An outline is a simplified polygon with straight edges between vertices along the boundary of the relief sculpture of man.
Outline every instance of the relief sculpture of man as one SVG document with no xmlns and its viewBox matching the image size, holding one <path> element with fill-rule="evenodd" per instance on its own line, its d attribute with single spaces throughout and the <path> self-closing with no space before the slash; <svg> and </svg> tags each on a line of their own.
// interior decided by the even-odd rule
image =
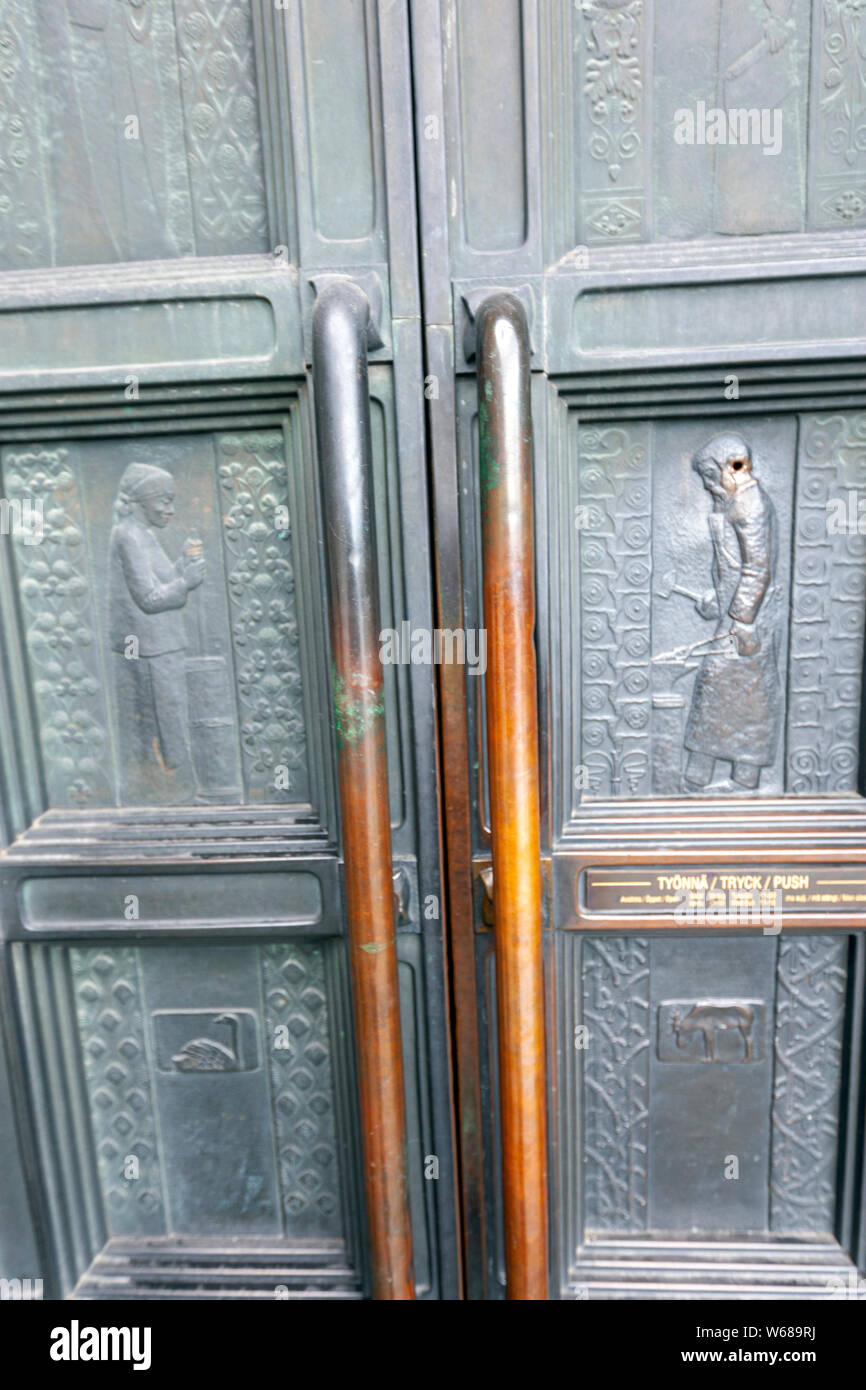
<svg viewBox="0 0 866 1390">
<path fill-rule="evenodd" d="M 781 704 L 777 659 L 778 597 L 774 586 L 777 558 L 777 532 L 774 506 L 752 471 L 752 452 L 740 435 L 724 434 L 712 439 L 693 456 L 692 464 L 712 500 L 709 528 L 712 545 L 712 588 L 696 598 L 696 608 L 703 618 L 716 624 L 714 636 L 701 645 L 705 649 L 696 675 L 684 741 L 687 754 L 685 785 L 690 792 L 705 788 L 712 780 L 717 759 L 730 762 L 733 783 L 751 791 L 758 787 L 762 768 L 773 764 L 776 754 Z"/>
<path fill-rule="evenodd" d="M 188 538 L 178 562 L 172 562 L 155 533 L 168 525 L 174 513 L 174 481 L 170 473 L 158 467 L 138 462 L 130 464 L 121 476 L 109 549 L 110 646 L 117 655 L 117 697 L 124 767 L 132 794 L 176 800 L 194 796 L 197 783 L 190 750 L 190 726 L 185 654 L 188 642 L 183 614 L 190 592 L 202 585 L 205 569 L 200 543 Z"/>
</svg>

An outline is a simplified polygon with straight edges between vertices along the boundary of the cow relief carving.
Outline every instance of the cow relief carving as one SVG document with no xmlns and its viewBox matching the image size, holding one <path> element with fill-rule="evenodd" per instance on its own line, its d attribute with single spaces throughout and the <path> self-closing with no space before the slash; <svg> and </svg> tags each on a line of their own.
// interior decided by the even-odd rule
<svg viewBox="0 0 866 1390">
<path fill-rule="evenodd" d="M 709 1064 L 733 1063 L 746 1064 L 763 1060 L 764 1004 L 751 1001 L 699 1000 L 694 1002 L 673 1001 L 660 1004 L 658 1014 L 658 1058 L 664 1062 L 695 1062 Z"/>
</svg>

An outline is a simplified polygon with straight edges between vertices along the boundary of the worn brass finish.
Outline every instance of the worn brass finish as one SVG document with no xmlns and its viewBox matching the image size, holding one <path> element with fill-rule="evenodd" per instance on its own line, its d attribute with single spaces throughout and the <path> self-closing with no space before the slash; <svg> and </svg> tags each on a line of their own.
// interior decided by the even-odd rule
<svg viewBox="0 0 866 1390">
<path fill-rule="evenodd" d="M 513 296 L 496 294 L 483 303 L 477 316 L 477 339 L 485 620 L 488 629 L 487 722 L 495 908 L 495 938 L 507 1297 L 514 1300 L 539 1300 L 547 1297 L 547 1181 L 542 957 L 541 952 L 542 892 L 540 857 L 536 667 L 533 632 L 534 618 L 532 460 L 528 335 L 524 308 Z"/>
<path fill-rule="evenodd" d="M 332 688 L 343 835 L 347 913 L 358 1051 L 364 1173 L 374 1297 L 381 1300 L 414 1299 L 410 1216 L 408 1203 L 406 1125 L 401 1046 L 382 668 L 377 647 L 381 624 L 374 556 L 371 493 L 372 466 L 366 352 L 370 305 L 361 291 L 349 283 L 324 287 L 314 309 L 313 347 L 318 447 L 325 493 L 331 594 L 330 621 L 333 657 Z"/>
</svg>

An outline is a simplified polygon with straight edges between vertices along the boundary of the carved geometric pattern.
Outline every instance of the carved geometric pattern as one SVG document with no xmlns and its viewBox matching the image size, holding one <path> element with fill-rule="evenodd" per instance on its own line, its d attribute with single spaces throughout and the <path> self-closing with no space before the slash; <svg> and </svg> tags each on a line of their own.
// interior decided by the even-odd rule
<svg viewBox="0 0 866 1390">
<path fill-rule="evenodd" d="M 586 225 L 597 233 L 599 237 L 620 241 L 632 239 L 633 235 L 639 234 L 642 215 L 643 200 L 638 198 L 616 199 L 585 200 L 584 207 Z"/>
<path fill-rule="evenodd" d="M 855 790 L 857 779 L 864 606 L 866 599 L 866 536 L 831 532 L 828 503 L 847 503 L 850 492 L 859 497 L 866 475 L 866 414 L 804 417 L 797 486 L 788 721 L 787 790 L 804 795 Z"/>
<path fill-rule="evenodd" d="M 102 676 L 95 636 L 94 597 L 87 573 L 82 505 L 78 482 L 66 448 L 32 448 L 22 451 L 5 450 L 2 460 L 6 498 L 43 511 L 41 543 L 28 543 L 26 532 L 13 535 L 27 645 L 34 676 L 33 689 L 40 727 L 44 770 L 51 805 L 61 807 L 110 804 L 115 799 L 105 770 L 109 745 Z"/>
<path fill-rule="evenodd" d="M 646 1229 L 648 1204 L 648 1100 L 650 1037 L 649 1002 L 649 944 L 646 939 L 631 937 L 585 938 L 583 947 L 582 1021 L 589 1029 L 585 1048 L 578 1055 L 584 1058 L 585 1198 L 585 1226 L 594 1231 L 640 1232 Z"/>
<path fill-rule="evenodd" d="M 807 935 L 780 938 L 776 1019 L 774 1096 L 772 1114 L 772 1152 L 770 1226 L 773 1232 L 830 1234 L 834 1221 L 841 1070 L 846 982 L 846 940 L 842 937 Z"/>
<path fill-rule="evenodd" d="M 198 255 L 211 255 L 267 249 L 267 223 L 250 4 L 230 0 L 175 0 L 180 72 L 185 114 L 188 160 Z"/>
<path fill-rule="evenodd" d="M 581 686 L 581 762 L 587 766 L 588 791 L 597 797 L 650 795 L 650 595 L 651 555 L 650 453 L 646 431 L 588 427 L 579 432 L 579 510 Z"/>
<path fill-rule="evenodd" d="M 859 225 L 863 220 L 866 213 L 866 182 L 853 187 L 843 184 L 832 188 L 828 191 L 823 190 L 825 195 L 820 203 L 820 210 L 824 215 L 824 221 L 835 222 L 843 229 Z"/>
<path fill-rule="evenodd" d="M 323 949 L 319 945 L 297 941 L 264 946 L 262 961 L 266 1019 L 265 1044 L 268 1055 L 284 1224 L 287 1236 L 341 1236 L 343 1232 L 331 1062 Z"/>
<path fill-rule="evenodd" d="M 644 66 L 649 19 L 645 0 L 583 0 L 577 7 L 580 46 L 584 56 L 581 80 L 588 126 L 577 145 L 585 154 L 578 182 L 584 194 L 617 192 L 615 198 L 581 198 L 585 241 L 636 240 L 641 236 L 645 152 L 643 135 L 647 82 Z"/>
<path fill-rule="evenodd" d="M 77 1012 L 98 1167 L 110 1235 L 160 1235 L 166 1231 L 158 1146 L 151 1092 L 136 954 L 132 948 L 107 945 L 90 948 L 73 948 L 70 952 Z M 127 1176 L 123 1170 L 131 1157 L 138 1161 L 138 1177 Z"/>
<path fill-rule="evenodd" d="M 241 719 L 241 736 L 248 800 L 279 802 L 303 800 L 308 793 L 305 735 L 290 530 L 277 508 L 287 509 L 287 478 L 283 437 L 279 432 L 245 433 L 217 437 L 219 480 L 227 500 L 223 515 L 232 629 Z M 289 787 L 285 787 L 285 775 L 277 769 L 288 769 Z"/>
</svg>

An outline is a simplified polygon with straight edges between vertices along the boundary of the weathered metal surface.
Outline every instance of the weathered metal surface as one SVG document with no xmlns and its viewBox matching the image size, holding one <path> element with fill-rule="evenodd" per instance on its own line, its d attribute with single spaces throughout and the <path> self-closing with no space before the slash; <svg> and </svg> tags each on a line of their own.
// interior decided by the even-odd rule
<svg viewBox="0 0 866 1390">
<path fill-rule="evenodd" d="M 5 65 L 3 79 L 11 122 L 10 160 L 6 167 L 1 268 L 81 264 L 266 250 L 268 230 L 251 8 L 239 0 L 229 0 L 217 7 L 154 0 L 146 6 L 105 4 L 97 0 L 74 0 L 44 9 L 6 0 L 3 7 Z M 54 136 L 60 127 L 66 132 L 63 151 Z"/>
<path fill-rule="evenodd" d="M 457 514 L 460 550 L 438 582 L 445 599 L 458 572 L 464 622 L 485 621 L 479 600 L 485 484 L 469 485 L 478 415 L 467 324 L 483 299 L 507 290 L 523 301 L 533 326 L 532 356 L 541 844 L 554 861 L 548 1117 L 559 1161 L 551 1187 L 552 1283 L 561 1297 L 767 1296 L 815 1297 L 865 1253 L 852 1213 L 862 1189 L 861 1104 L 843 1083 L 860 1074 L 861 913 L 856 896 L 866 851 L 862 797 L 863 538 L 854 519 L 862 484 L 862 318 L 866 249 L 854 231 L 866 222 L 858 6 L 787 0 L 697 0 L 693 4 L 590 0 L 578 5 L 477 5 L 472 16 L 435 3 L 414 24 L 425 111 L 442 118 L 446 140 L 419 131 L 422 243 L 429 251 L 429 342 L 452 342 L 457 431 L 451 446 L 438 404 L 429 405 L 437 516 L 448 548 Z M 835 1040 L 777 1104 L 785 1063 L 772 1003 L 788 977 L 775 933 L 794 955 L 832 934 L 833 950 L 853 960 L 847 1004 L 821 1018 Z M 635 1218 L 635 1235 L 583 1238 L 586 1202 L 634 1122 L 633 1167 L 670 1181 L 652 1197 L 659 1220 L 680 1228 L 669 1240 Z M 814 1168 L 837 1175 L 798 1235 L 765 1222 L 792 1191 L 786 1221 L 803 1198 L 795 1169 L 772 1156 L 813 1083 L 828 1145 Z M 789 877 L 774 918 L 735 924 L 736 886 L 677 920 L 660 880 L 703 873 L 737 879 Z M 485 856 L 493 749 L 478 737 L 487 697 L 466 681 L 452 705 L 452 748 L 466 747 L 475 861 Z M 495 1111 L 484 1126 L 487 1227 L 471 1252 L 489 1298 L 504 1293 L 498 1202 L 503 1174 Z M 585 1051 L 574 1034 L 570 969 L 588 931 L 610 971 Z M 582 1126 L 592 1070 L 609 1039 L 623 1051 L 599 1083 L 598 1112 L 616 1114 L 633 1042 L 636 1075 L 618 1127 L 588 1156 Z M 476 889 L 477 984 L 482 1087 L 495 1075 L 490 946 Z M 720 1189 L 701 1136 L 721 1141 L 711 1088 L 749 1161 L 749 1177 Z M 815 946 L 816 1001 L 837 1001 L 835 964 Z M 488 118 L 491 84 L 512 94 L 508 108 Z M 616 1005 L 613 987 L 640 976 L 628 1008 Z M 472 1075 L 475 1040 L 459 1039 L 458 1062 Z M 626 866 L 629 885 L 585 892 Z M 737 1244 L 737 1225 L 768 1232 L 759 1255 L 752 1236 Z M 480 32 L 500 35 L 495 54 L 479 59 Z M 677 981 L 661 981 L 664 950 L 679 963 Z M 717 1241 L 730 1241 L 727 1269 L 711 1266 Z M 776 949 L 781 957 L 774 984 L 763 967 Z M 722 477 L 740 458 L 739 481 L 728 491 Z"/>
<path fill-rule="evenodd" d="M 380 337 L 368 383 L 382 625 L 432 627 L 424 432 L 410 59 L 405 7 L 346 3 L 336 24 L 315 6 L 259 0 L 138 4 L 65 0 L 45 14 L 20 0 L 0 0 L 0 340 L 2 518 L 0 556 L 0 802 L 5 1060 L 12 1078 L 0 1077 L 0 1128 L 9 1148 L 7 1204 L 0 1204 L 0 1278 L 43 1278 L 46 1296 L 359 1298 L 369 1293 L 368 1238 L 363 1228 L 358 1081 L 346 954 L 321 505 L 308 375 L 314 290 L 325 273 L 351 269 L 375 298 Z M 436 785 L 436 715 L 428 667 L 385 668 L 390 839 L 403 873 L 391 1046 L 405 1050 L 405 1149 L 418 1298 L 454 1297 L 459 1288 L 445 940 Z M 37 544 L 8 520 L 6 502 L 43 515 Z M 201 1139 L 205 1171 L 190 1157 Z"/>
<path fill-rule="evenodd" d="M 528 331 L 523 306 L 510 295 L 485 299 L 477 314 L 478 395 L 483 543 L 484 614 L 490 643 L 486 695 L 496 956 L 496 993 L 507 1295 L 510 1299 L 533 1300 L 547 1297 L 547 1203 L 546 1106 L 541 929 L 542 891 L 540 860 L 536 691 L 531 418 L 529 395 Z"/>
<path fill-rule="evenodd" d="M 313 362 L 318 452 L 324 489 L 330 588 L 333 717 L 336 734 L 349 945 L 358 1047 L 364 1173 L 374 1298 L 414 1299 L 410 1216 L 408 1205 L 406 1131 L 395 932 L 383 677 L 379 651 L 380 618 L 374 544 L 371 446 L 366 355 L 370 303 L 354 285 L 331 282 L 319 292 L 313 315 Z"/>
<path fill-rule="evenodd" d="M 297 637 L 299 606 L 294 583 L 284 436 L 281 430 L 164 438 L 157 444 L 91 442 L 47 448 L 5 448 L 2 455 L 5 484 L 11 495 L 31 497 L 45 518 L 45 546 L 32 545 L 20 534 L 15 549 L 51 806 L 66 807 L 310 801 L 303 694 Z"/>
<path fill-rule="evenodd" d="M 692 941 L 686 954 L 678 943 L 658 938 L 587 935 L 568 954 L 575 970 L 566 987 L 578 1026 L 588 1029 L 589 1041 L 579 1054 L 583 1149 L 579 1157 L 570 1138 L 568 1164 L 583 1169 L 582 1230 L 571 1228 L 580 1277 L 594 1281 L 592 1245 L 607 1238 L 661 1233 L 671 1242 L 724 1231 L 733 1243 L 750 1233 L 832 1237 L 836 1197 L 835 1172 L 839 1151 L 847 950 L 844 940 L 820 935 L 774 941 Z"/>
<path fill-rule="evenodd" d="M 531 340 L 540 853 L 553 861 L 545 1023 L 552 1168 L 550 1292 L 557 1297 L 819 1297 L 863 1263 L 863 866 L 866 862 L 861 723 L 866 554 L 862 528 L 866 186 L 862 8 L 857 0 L 607 0 L 304 4 L 299 0 L 0 1 L 0 501 L 44 509 L 43 539 L 2 518 L 0 542 L 0 915 L 4 960 L 0 1128 L 10 1161 L 0 1208 L 0 1275 L 83 1296 L 356 1298 L 364 1293 L 360 1143 L 342 900 L 320 506 L 307 381 L 314 299 L 328 275 L 350 276 L 370 296 L 381 345 L 369 350 L 373 488 L 382 625 L 431 627 L 433 575 L 442 628 L 483 627 L 473 313 L 504 289 L 525 307 Z M 416 1296 L 458 1293 L 454 1163 L 459 1132 L 466 1294 L 496 1299 L 506 1291 L 502 1176 L 512 1120 L 500 1105 L 493 918 L 503 878 L 486 883 L 491 811 L 483 687 L 460 664 L 384 668 L 390 843 L 400 872 L 396 942 Z M 663 880 L 791 880 L 766 920 L 742 927 L 737 886 L 690 893 L 691 921 L 667 916 Z M 219 1131 L 212 1098 L 236 1102 L 247 1142 Z M 197 1133 L 211 1145 L 208 1191 L 188 1171 Z M 746 1158 L 744 1176 L 719 1182 L 718 1152 Z M 434 498 L 435 566 L 430 562 L 426 460 Z M 393 864 L 376 898 L 390 923 Z M 576 1045 L 583 1004 L 594 1016 L 586 1049 Z"/>
</svg>

